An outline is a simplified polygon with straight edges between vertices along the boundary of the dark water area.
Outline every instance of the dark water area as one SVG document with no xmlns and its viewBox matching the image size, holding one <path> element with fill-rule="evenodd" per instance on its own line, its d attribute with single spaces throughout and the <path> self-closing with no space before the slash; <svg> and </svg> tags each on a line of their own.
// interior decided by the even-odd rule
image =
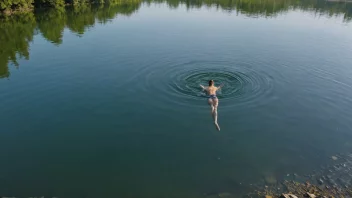
<svg viewBox="0 0 352 198">
<path fill-rule="evenodd" d="M 350 152 L 352 148 L 352 24 L 352 4 L 347 2 L 307 1 L 221 1 L 127 1 L 117 5 L 68 7 L 64 10 L 44 9 L 25 14 L 8 17 L 0 21 L 0 196 L 113 197 L 135 198 L 190 197 L 207 197 L 226 192 L 237 198 L 252 189 L 252 184 L 264 186 L 284 179 L 287 174 L 306 174 L 331 161 L 331 155 Z M 220 132 L 216 131 L 211 119 L 210 110 L 199 84 L 206 84 L 212 78 L 216 85 L 225 84 L 218 94 Z"/>
</svg>

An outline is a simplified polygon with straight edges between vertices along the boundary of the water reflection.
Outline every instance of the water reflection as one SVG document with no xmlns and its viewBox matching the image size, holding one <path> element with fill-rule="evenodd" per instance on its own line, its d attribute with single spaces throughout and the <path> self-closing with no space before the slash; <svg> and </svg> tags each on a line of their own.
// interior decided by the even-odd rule
<svg viewBox="0 0 352 198">
<path fill-rule="evenodd" d="M 189 8 L 199 8 L 203 6 L 219 8 L 226 11 L 231 12 L 235 11 L 242 14 L 245 14 L 252 17 L 264 17 L 275 16 L 278 14 L 286 12 L 290 10 L 299 10 L 313 12 L 319 15 L 322 14 L 322 15 L 335 16 L 340 14 L 344 16 L 344 21 L 347 22 L 352 19 L 352 3 L 348 3 L 336 1 L 310 0 L 279 0 L 281 1 L 273 0 L 208 0 L 195 0 L 191 1 L 187 0 L 146 0 L 144 1 L 149 3 L 158 2 L 166 2 L 170 8 L 177 8 L 181 4 L 185 4 Z"/>
<path fill-rule="evenodd" d="M 18 16 L 11 17 L 0 23 L 0 41 L 1 45 L 0 50 L 0 78 L 9 77 L 10 73 L 8 69 L 8 64 L 9 62 L 18 67 L 17 58 L 22 58 L 29 59 L 29 43 L 32 41 L 36 26 L 34 14 L 33 13 L 29 13 Z"/>
<path fill-rule="evenodd" d="M 105 23 L 114 18 L 119 14 L 124 15 L 130 15 L 140 7 L 141 2 L 137 0 L 130 1 L 115 5 L 108 5 L 96 7 L 87 5 L 78 6 L 65 9 L 57 9 L 37 10 L 33 13 L 28 13 L 9 17 L 1 20 L 0 27 L 0 41 L 1 45 L 0 52 L 0 78 L 6 78 L 10 76 L 9 68 L 8 67 L 9 63 L 18 67 L 17 59 L 22 58 L 29 59 L 29 45 L 32 40 L 34 35 L 38 32 L 46 39 L 56 45 L 61 45 L 63 38 L 63 32 L 66 27 L 73 32 L 81 35 L 90 27 L 97 23 Z"/>
<path fill-rule="evenodd" d="M 225 11 L 241 13 L 253 17 L 274 17 L 281 13 L 287 12 L 290 10 L 300 10 L 313 13 L 317 15 L 335 16 L 342 15 L 344 22 L 349 22 L 352 18 L 352 3 L 336 2 L 332 2 L 320 0 L 283 0 L 279 1 L 273 0 L 193 0 L 147 0 L 143 1 L 139 0 L 126 0 L 116 5 L 103 5 L 98 7 L 94 6 L 84 5 L 73 7 L 57 9 L 41 10 L 37 10 L 33 13 L 29 13 L 10 17 L 3 19 L 0 24 L 0 41 L 1 45 L 0 52 L 0 78 L 8 78 L 10 74 L 8 66 L 9 62 L 18 68 L 17 58 L 22 58 L 29 59 L 29 44 L 32 40 L 34 34 L 39 33 L 46 39 L 56 45 L 61 45 L 63 38 L 63 30 L 67 28 L 78 35 L 82 35 L 88 28 L 93 26 L 97 23 L 106 23 L 120 14 L 128 16 L 137 11 L 142 3 L 150 4 L 153 3 L 165 3 L 171 8 L 176 8 L 181 5 L 185 5 L 188 9 L 195 8 L 199 8 L 203 6 L 214 7 Z"/>
</svg>

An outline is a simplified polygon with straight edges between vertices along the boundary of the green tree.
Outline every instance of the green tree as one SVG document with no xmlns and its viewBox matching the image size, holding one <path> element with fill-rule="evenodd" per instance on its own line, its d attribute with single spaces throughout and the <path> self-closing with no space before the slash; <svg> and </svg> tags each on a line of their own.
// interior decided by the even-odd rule
<svg viewBox="0 0 352 198">
<path fill-rule="evenodd" d="M 49 41 L 58 45 L 62 43 L 63 32 L 66 25 L 66 13 L 65 9 L 56 9 L 52 8 L 44 11 L 39 11 L 35 13 L 36 18 L 37 26 L 44 38 L 45 38 Z"/>
<path fill-rule="evenodd" d="M 71 8 L 68 8 L 66 12 L 67 14 L 66 26 L 73 32 L 78 34 L 81 35 L 90 27 L 91 27 L 95 24 L 95 20 L 94 13 L 92 13 L 91 5 L 85 5 L 75 6 Z"/>
<path fill-rule="evenodd" d="M 17 58 L 22 58 L 29 59 L 29 44 L 33 38 L 35 27 L 35 21 L 33 12 L 14 16 L 7 18 L 0 23 L 0 41 L 1 45 L 0 50 L 0 77 L 9 77 L 10 74 L 8 68 L 8 64 L 11 63 L 18 67 Z"/>
<path fill-rule="evenodd" d="M 3 0 L 1 1 L 0 2 L 0 11 L 5 11 L 18 10 L 22 10 L 31 9 L 32 7 L 33 0 Z"/>
<path fill-rule="evenodd" d="M 57 8 L 64 7 L 65 5 L 65 0 L 35 0 L 35 3 L 36 7 L 43 7 L 41 6 L 49 7 L 53 7 Z"/>
<path fill-rule="evenodd" d="M 32 12 L 10 16 L 0 19 L 0 78 L 9 77 L 9 63 L 18 66 L 17 59 L 22 58 L 29 59 L 29 45 L 36 31 L 49 41 L 59 46 L 63 41 L 63 34 L 65 27 L 82 36 L 86 30 L 98 23 L 105 23 L 119 15 L 130 15 L 140 8 L 141 0 L 42 0 L 35 0 L 35 6 L 48 6 L 54 8 L 36 9 L 34 13 Z M 145 3 L 166 3 L 172 8 L 176 8 L 180 5 L 186 5 L 187 8 L 196 8 L 204 6 L 222 9 L 230 12 L 235 11 L 250 16 L 271 17 L 283 12 L 297 9 L 309 12 L 314 12 L 318 15 L 334 16 L 339 15 L 343 16 L 345 21 L 350 21 L 352 17 L 352 4 L 348 4 L 335 2 L 328 2 L 320 0 L 216 0 L 144 0 Z M 7 0 L 0 3 L 0 10 L 10 9 L 11 8 L 18 9 L 22 6 L 27 7 L 31 7 L 32 0 Z M 73 6 L 62 6 L 66 3 L 70 3 Z"/>
</svg>

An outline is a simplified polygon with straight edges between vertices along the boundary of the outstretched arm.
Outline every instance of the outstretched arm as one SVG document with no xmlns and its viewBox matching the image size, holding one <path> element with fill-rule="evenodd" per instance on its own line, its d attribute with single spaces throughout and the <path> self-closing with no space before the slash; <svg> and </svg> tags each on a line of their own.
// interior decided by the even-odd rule
<svg viewBox="0 0 352 198">
<path fill-rule="evenodd" d="M 202 85 L 200 83 L 200 87 L 204 90 L 207 89 Z"/>
<path fill-rule="evenodd" d="M 221 84 L 218 88 L 217 86 L 217 90 L 221 89 L 224 85 L 225 84 Z"/>
</svg>

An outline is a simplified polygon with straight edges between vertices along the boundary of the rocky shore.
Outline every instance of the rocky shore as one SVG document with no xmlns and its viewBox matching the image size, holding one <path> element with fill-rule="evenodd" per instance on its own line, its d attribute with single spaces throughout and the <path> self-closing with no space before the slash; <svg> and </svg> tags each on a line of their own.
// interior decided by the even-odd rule
<svg viewBox="0 0 352 198">
<path fill-rule="evenodd" d="M 263 181 L 259 183 L 248 184 L 239 184 L 249 193 L 239 194 L 234 192 L 208 193 L 203 194 L 205 198 L 236 198 L 240 197 L 251 198 L 300 198 L 304 197 L 311 198 L 352 198 L 352 153 L 350 154 L 338 154 L 328 157 L 329 159 L 327 164 L 321 166 L 309 174 L 289 173 L 280 178 L 284 178 L 285 179 L 280 179 L 268 173 L 264 174 Z"/>
<path fill-rule="evenodd" d="M 329 186 L 322 187 L 318 185 L 310 184 L 309 182 L 303 183 L 292 181 L 284 181 L 282 184 L 284 191 L 283 193 L 279 192 L 277 189 L 269 188 L 263 190 L 259 190 L 253 193 L 248 194 L 247 197 L 252 197 L 275 198 L 298 198 L 303 197 L 316 198 L 320 198 L 343 197 L 352 197 L 352 188 L 331 187 Z"/>
<path fill-rule="evenodd" d="M 321 166 L 318 170 L 314 170 L 312 174 L 309 174 L 301 176 L 295 173 L 294 172 L 293 176 L 291 180 L 286 180 L 272 184 L 268 184 L 253 191 L 245 196 L 246 197 L 280 198 L 298 198 L 303 197 L 318 198 L 343 197 L 352 197 L 352 154 L 338 154 L 330 157 L 331 163 L 327 164 L 329 165 Z M 274 180 L 271 177 L 270 180 Z"/>
</svg>

